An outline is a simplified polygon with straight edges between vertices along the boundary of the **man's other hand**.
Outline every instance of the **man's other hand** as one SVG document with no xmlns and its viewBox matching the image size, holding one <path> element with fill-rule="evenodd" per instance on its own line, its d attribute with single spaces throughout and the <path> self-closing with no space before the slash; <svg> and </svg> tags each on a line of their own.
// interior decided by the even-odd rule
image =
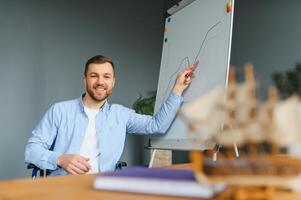
<svg viewBox="0 0 301 200">
<path fill-rule="evenodd" d="M 79 155 L 73 154 L 62 154 L 58 159 L 57 164 L 58 166 L 63 168 L 64 170 L 70 174 L 75 175 L 81 174 L 85 174 L 89 171 L 91 167 L 89 163 L 88 162 L 89 158 L 84 157 Z"/>
</svg>

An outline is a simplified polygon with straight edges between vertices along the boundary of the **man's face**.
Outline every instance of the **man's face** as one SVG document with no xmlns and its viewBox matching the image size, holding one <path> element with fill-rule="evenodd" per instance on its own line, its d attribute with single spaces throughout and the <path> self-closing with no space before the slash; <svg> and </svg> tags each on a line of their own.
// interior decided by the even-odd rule
<svg viewBox="0 0 301 200">
<path fill-rule="evenodd" d="M 113 68 L 111 64 L 109 63 L 97 64 L 93 64 L 93 63 L 89 65 L 87 72 L 84 78 L 84 82 L 86 87 L 86 91 L 89 96 L 96 102 L 100 102 L 104 100 L 111 94 L 114 87 L 115 82 L 115 78 Z"/>
</svg>

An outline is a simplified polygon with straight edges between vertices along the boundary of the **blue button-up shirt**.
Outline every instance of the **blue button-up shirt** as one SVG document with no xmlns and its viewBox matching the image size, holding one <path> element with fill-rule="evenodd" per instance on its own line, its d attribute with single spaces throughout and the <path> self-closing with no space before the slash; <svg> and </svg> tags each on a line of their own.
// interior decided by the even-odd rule
<svg viewBox="0 0 301 200">
<path fill-rule="evenodd" d="M 25 162 L 33 164 L 43 169 L 51 169 L 51 175 L 61 175 L 68 174 L 62 169 L 57 166 L 57 161 L 60 155 L 65 154 L 79 154 L 84 136 L 88 123 L 88 118 L 84 110 L 84 106 L 81 98 L 57 103 L 50 107 L 39 123 L 33 131 L 31 136 L 27 144 L 25 152 Z M 96 126 L 96 132 L 98 137 L 100 154 L 99 161 L 99 170 L 102 172 L 114 170 L 116 164 L 120 158 L 124 147 L 126 133 L 147 134 L 164 133 L 168 129 L 174 118 L 183 100 L 181 97 L 172 92 L 167 99 L 158 112 L 153 116 L 137 114 L 134 110 L 127 108 L 121 105 L 105 103 L 96 116 L 95 120 Z"/>
</svg>

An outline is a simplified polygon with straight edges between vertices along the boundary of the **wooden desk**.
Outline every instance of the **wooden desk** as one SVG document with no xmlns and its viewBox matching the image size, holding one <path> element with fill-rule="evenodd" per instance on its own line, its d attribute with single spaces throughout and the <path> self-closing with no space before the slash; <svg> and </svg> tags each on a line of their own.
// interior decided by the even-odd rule
<svg viewBox="0 0 301 200">
<path fill-rule="evenodd" d="M 193 198 L 181 198 L 161 196 L 146 195 L 138 194 L 115 192 L 102 191 L 93 189 L 92 186 L 93 181 L 96 175 L 82 175 L 78 176 L 52 177 L 42 178 L 34 180 L 30 179 L 24 179 L 4 181 L 0 181 L 0 200 L 28 200 L 26 199 L 35 200 L 39 200 L 43 199 L 50 200 L 59 200 L 57 199 L 72 200 L 100 199 L 109 200 L 175 200 L 181 199 L 186 200 L 190 200 Z"/>
<path fill-rule="evenodd" d="M 98 199 L 121 200 L 136 200 L 140 199 L 147 200 L 191 200 L 194 198 L 189 198 L 160 196 L 126 193 L 95 190 L 91 187 L 94 179 L 96 175 L 82 175 L 80 176 L 72 176 L 52 177 L 42 178 L 34 180 L 30 179 L 22 179 L 16 180 L 0 181 L 0 200 L 28 200 L 26 199 L 34 200 L 47 199 L 52 200 L 62 199 L 67 200 Z M 298 194 L 287 191 L 277 191 L 274 200 L 301 200 L 301 194 Z M 214 200 L 225 200 L 231 199 L 232 193 L 237 188 L 230 188 L 222 194 Z"/>
</svg>

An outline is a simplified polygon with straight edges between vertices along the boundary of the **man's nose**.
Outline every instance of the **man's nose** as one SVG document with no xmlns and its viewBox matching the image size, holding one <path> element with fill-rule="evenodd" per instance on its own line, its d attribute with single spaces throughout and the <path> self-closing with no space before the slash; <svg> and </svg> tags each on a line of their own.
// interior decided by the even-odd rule
<svg viewBox="0 0 301 200">
<path fill-rule="evenodd" d="M 98 84 L 103 85 L 105 83 L 104 78 L 100 77 L 99 77 L 97 81 Z"/>
</svg>

